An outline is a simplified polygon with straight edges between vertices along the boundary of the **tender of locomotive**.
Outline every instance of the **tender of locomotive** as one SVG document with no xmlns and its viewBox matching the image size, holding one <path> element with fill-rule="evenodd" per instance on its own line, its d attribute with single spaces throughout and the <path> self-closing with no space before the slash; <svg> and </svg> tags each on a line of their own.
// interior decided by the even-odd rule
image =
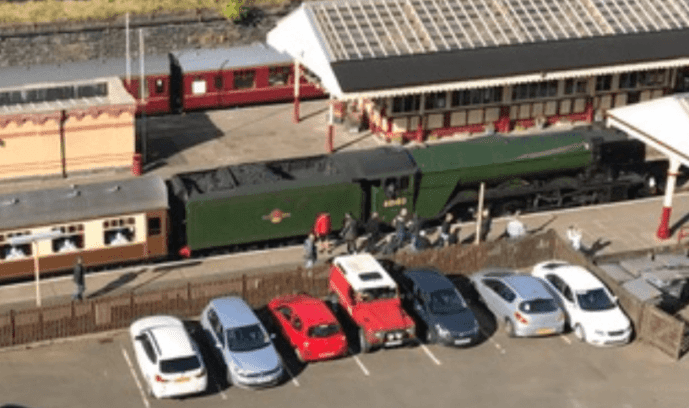
<svg viewBox="0 0 689 408">
<path fill-rule="evenodd" d="M 34 270 L 35 248 L 38 248 L 38 262 L 41 272 L 53 272 L 71 268 L 75 263 L 77 256 L 81 256 L 85 265 L 89 267 L 164 257 L 168 252 L 168 204 L 166 188 L 162 179 L 156 176 L 56 189 L 0 195 L 0 280 L 16 278 L 26 275 L 31 276 Z M 11 245 L 12 237 L 35 236 L 51 232 L 60 233 L 57 237 L 37 241 L 36 245 L 31 244 Z"/>
</svg>

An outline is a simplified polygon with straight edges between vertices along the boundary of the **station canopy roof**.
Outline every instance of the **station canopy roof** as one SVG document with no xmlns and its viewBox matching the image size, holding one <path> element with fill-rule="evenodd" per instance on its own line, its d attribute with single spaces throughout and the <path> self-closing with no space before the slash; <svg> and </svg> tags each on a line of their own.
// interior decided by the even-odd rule
<svg viewBox="0 0 689 408">
<path fill-rule="evenodd" d="M 684 0 L 341 0 L 306 3 L 281 20 L 266 38 L 270 45 L 298 60 L 319 77 L 328 92 L 339 99 L 369 98 L 473 88 L 641 70 L 647 70 L 689 65 L 689 4 Z"/>
<path fill-rule="evenodd" d="M 640 140 L 659 151 L 672 160 L 676 160 L 685 166 L 689 166 L 689 93 L 682 93 L 632 105 L 612 109 L 607 112 L 607 125 L 623 130 L 633 137 Z"/>
</svg>

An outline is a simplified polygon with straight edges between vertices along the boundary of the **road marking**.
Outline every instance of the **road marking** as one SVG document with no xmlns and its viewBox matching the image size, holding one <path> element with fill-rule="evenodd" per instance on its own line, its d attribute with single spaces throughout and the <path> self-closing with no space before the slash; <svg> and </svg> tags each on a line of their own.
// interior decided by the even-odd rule
<svg viewBox="0 0 689 408">
<path fill-rule="evenodd" d="M 352 356 L 363 372 L 365 376 L 370 376 L 370 373 L 358 357 L 357 355 L 352 355 Z M 351 351 L 350 349 L 350 353 L 351 355 Z"/>
<path fill-rule="evenodd" d="M 573 344 L 572 343 L 570 339 L 565 335 L 558 336 L 561 338 L 561 339 L 569 345 Z"/>
<path fill-rule="evenodd" d="M 480 329 L 481 332 L 483 336 L 489 340 L 495 347 L 495 348 L 499 350 L 501 354 L 505 354 L 506 352 L 507 351 L 503 348 L 502 348 L 500 344 L 496 342 L 493 338 L 488 336 L 483 329 Z"/>
<path fill-rule="evenodd" d="M 299 387 L 300 385 L 296 378 L 293 376 L 291 372 L 287 366 L 284 362 L 284 360 L 283 359 L 282 363 L 285 370 L 287 372 L 291 379 L 293 383 L 296 387 Z"/>
<path fill-rule="evenodd" d="M 420 346 L 424 351 L 432 360 L 436 365 L 440 365 L 442 364 L 440 360 L 436 358 L 426 345 L 422 344 Z"/>
<path fill-rule="evenodd" d="M 147 399 L 143 388 L 139 380 L 135 370 L 128 355 L 128 354 L 124 348 L 122 348 L 122 352 L 125 359 L 130 369 L 132 375 L 139 390 L 144 404 L 146 408 L 150 408 L 150 405 Z"/>
<path fill-rule="evenodd" d="M 227 398 L 226 394 L 222 391 L 218 382 L 213 379 L 212 380 L 213 382 L 220 395 L 223 400 L 227 400 Z M 210 375 L 207 374 L 207 378 L 211 378 Z"/>
</svg>

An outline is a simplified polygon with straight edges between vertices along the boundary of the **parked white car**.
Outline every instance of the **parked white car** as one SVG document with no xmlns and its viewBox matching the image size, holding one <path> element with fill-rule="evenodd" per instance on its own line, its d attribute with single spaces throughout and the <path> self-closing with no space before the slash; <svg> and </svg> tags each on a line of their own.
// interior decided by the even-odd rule
<svg viewBox="0 0 689 408">
<path fill-rule="evenodd" d="M 561 304 L 567 315 L 568 323 L 579 340 L 596 345 L 606 345 L 625 344 L 629 342 L 632 334 L 632 326 L 630 321 L 618 305 L 617 299 L 597 277 L 583 267 L 569 264 L 563 261 L 548 261 L 537 264 L 533 269 L 532 275 L 543 279 Z"/>
<path fill-rule="evenodd" d="M 207 386 L 207 372 L 197 345 L 189 336 L 181 320 L 171 316 L 152 316 L 137 320 L 130 327 L 130 334 L 140 370 L 148 386 L 149 394 L 157 398 L 174 397 L 203 392 Z"/>
</svg>

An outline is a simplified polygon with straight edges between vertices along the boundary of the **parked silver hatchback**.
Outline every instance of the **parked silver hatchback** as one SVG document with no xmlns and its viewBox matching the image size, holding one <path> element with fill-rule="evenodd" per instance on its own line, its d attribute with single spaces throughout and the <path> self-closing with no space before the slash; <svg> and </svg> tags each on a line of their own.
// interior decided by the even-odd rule
<svg viewBox="0 0 689 408">
<path fill-rule="evenodd" d="M 509 336 L 539 336 L 563 333 L 565 325 L 564 314 L 551 294 L 540 279 L 529 275 L 518 274 L 514 271 L 507 269 L 485 269 L 471 276 L 471 281 L 482 298 L 485 304 L 495 317 L 498 324 L 504 324 L 504 328 Z"/>
<path fill-rule="evenodd" d="M 273 385 L 279 382 L 283 375 L 283 368 L 282 361 L 273 344 L 270 336 L 251 308 L 240 297 L 226 297 L 212 300 L 202 313 L 201 318 L 201 324 L 212 345 L 217 349 L 227 367 L 227 377 L 228 383 L 240 386 L 250 386 L 259 387 Z"/>
</svg>

